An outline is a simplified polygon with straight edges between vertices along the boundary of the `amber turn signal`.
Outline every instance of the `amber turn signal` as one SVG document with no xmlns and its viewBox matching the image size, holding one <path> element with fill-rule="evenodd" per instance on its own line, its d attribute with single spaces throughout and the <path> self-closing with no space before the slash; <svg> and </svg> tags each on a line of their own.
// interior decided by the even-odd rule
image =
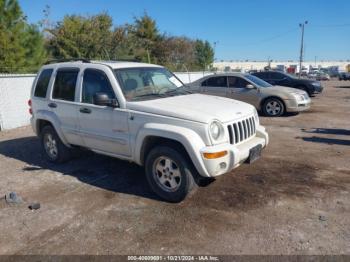
<svg viewBox="0 0 350 262">
<path fill-rule="evenodd" d="M 203 153 L 203 156 L 207 159 L 214 159 L 222 157 L 227 155 L 229 153 L 226 151 L 219 151 L 221 152 L 207 153 Z"/>
</svg>

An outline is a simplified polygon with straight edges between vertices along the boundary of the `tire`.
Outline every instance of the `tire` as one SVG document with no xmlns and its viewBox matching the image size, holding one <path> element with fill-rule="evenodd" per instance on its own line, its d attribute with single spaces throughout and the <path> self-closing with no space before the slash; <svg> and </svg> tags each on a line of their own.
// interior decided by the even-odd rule
<svg viewBox="0 0 350 262">
<path fill-rule="evenodd" d="M 45 126 L 42 130 L 40 135 L 42 148 L 45 156 L 46 158 L 49 162 L 58 163 L 63 163 L 71 159 L 72 155 L 72 150 L 63 144 L 63 143 L 52 126 Z"/>
<path fill-rule="evenodd" d="M 265 116 L 274 117 L 278 117 L 284 114 L 285 112 L 285 106 L 283 102 L 280 99 L 273 97 L 266 99 L 263 104 L 262 110 Z"/>
<path fill-rule="evenodd" d="M 194 170 L 191 162 L 178 151 L 168 146 L 157 146 L 151 150 L 147 156 L 145 163 L 145 171 L 148 183 L 153 191 L 161 198 L 166 201 L 175 203 L 180 202 L 186 198 L 186 197 L 195 186 L 194 176 L 196 171 Z"/>
</svg>

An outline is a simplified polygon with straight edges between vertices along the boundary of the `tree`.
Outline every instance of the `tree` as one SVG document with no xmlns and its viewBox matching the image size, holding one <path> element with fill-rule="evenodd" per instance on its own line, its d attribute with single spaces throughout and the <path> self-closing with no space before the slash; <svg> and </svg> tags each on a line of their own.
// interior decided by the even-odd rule
<svg viewBox="0 0 350 262">
<path fill-rule="evenodd" d="M 135 53 L 136 57 L 144 61 L 151 62 L 151 54 L 153 51 L 155 44 L 159 39 L 160 35 L 154 19 L 152 19 L 147 13 L 143 13 L 145 14 L 140 18 L 134 17 L 134 24 L 131 32 L 136 43 L 138 52 Z"/>
<path fill-rule="evenodd" d="M 156 62 L 166 66 L 170 69 L 176 71 L 188 70 L 189 68 L 193 68 L 194 64 L 194 41 L 190 39 L 185 37 L 163 36 L 162 39 L 157 42 L 154 49 L 154 55 L 157 59 Z"/>
<path fill-rule="evenodd" d="M 45 47 L 45 42 L 42 34 L 39 30 L 37 25 L 26 25 L 25 29 L 25 33 L 23 37 L 23 44 L 25 47 L 25 59 L 24 68 L 25 68 L 27 72 L 36 72 L 36 71 L 41 64 L 47 59 L 47 53 Z"/>
<path fill-rule="evenodd" d="M 27 24 L 26 19 L 22 12 L 17 0 L 0 0 L 0 71 L 9 73 L 20 72 L 27 72 L 34 71 L 38 68 L 45 58 L 45 54 L 43 46 L 42 36 L 36 26 Z"/>
<path fill-rule="evenodd" d="M 52 57 L 57 58 L 73 58 L 106 59 L 111 59 L 108 50 L 111 44 L 111 36 L 112 18 L 104 13 L 95 16 L 87 17 L 79 16 L 75 15 L 65 16 L 62 22 L 58 22 L 53 29 L 46 29 L 51 35 L 48 40 L 47 47 Z"/>
<path fill-rule="evenodd" d="M 195 70 L 202 69 L 210 65 L 213 61 L 214 52 L 208 41 L 195 40 L 185 37 L 170 36 L 160 33 L 157 27 L 156 21 L 150 17 L 147 13 L 140 17 L 135 17 L 133 23 L 113 27 L 112 19 L 108 14 L 104 13 L 91 16 L 79 16 L 75 15 L 65 16 L 63 20 L 58 22 L 53 27 L 47 16 L 48 10 L 42 24 L 50 24 L 49 28 L 45 29 L 48 33 L 46 46 L 49 53 L 52 58 L 79 58 L 117 60 L 135 60 L 154 63 L 166 66 L 173 70 Z"/>
<path fill-rule="evenodd" d="M 195 56 L 196 64 L 201 68 L 205 70 L 213 63 L 214 59 L 214 51 L 209 42 L 207 41 L 197 40 L 195 44 Z"/>
</svg>

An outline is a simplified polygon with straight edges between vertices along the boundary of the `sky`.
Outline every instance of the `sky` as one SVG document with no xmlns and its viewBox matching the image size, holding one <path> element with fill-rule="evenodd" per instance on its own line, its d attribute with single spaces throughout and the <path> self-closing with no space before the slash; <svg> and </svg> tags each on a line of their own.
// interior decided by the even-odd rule
<svg viewBox="0 0 350 262">
<path fill-rule="evenodd" d="M 22 10 L 27 16 L 29 22 L 35 23 L 42 19 L 45 6 L 49 5 L 51 10 L 50 19 L 55 22 L 70 14 L 89 15 L 105 12 L 112 16 L 114 25 L 119 25 L 133 22 L 134 17 L 143 15 L 145 11 L 156 21 L 159 30 L 170 35 L 183 36 L 207 40 L 214 46 L 215 41 L 215 57 L 216 61 L 225 60 L 254 60 L 265 61 L 269 58 L 273 60 L 298 60 L 301 40 L 301 31 L 299 24 L 307 20 L 308 23 L 305 27 L 305 49 L 304 60 L 314 61 L 329 60 L 343 60 L 350 59 L 350 0 L 216 0 L 87 0 L 19 0 Z"/>
</svg>

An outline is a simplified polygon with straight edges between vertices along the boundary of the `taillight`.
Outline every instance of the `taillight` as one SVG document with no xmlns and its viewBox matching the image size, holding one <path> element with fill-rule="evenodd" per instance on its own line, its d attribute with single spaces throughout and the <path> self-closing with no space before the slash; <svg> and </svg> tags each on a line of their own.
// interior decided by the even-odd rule
<svg viewBox="0 0 350 262">
<path fill-rule="evenodd" d="M 30 98 L 28 101 L 28 106 L 30 107 L 29 110 L 29 114 L 31 114 L 32 116 L 33 112 L 31 106 L 32 106 L 32 102 Z"/>
</svg>

